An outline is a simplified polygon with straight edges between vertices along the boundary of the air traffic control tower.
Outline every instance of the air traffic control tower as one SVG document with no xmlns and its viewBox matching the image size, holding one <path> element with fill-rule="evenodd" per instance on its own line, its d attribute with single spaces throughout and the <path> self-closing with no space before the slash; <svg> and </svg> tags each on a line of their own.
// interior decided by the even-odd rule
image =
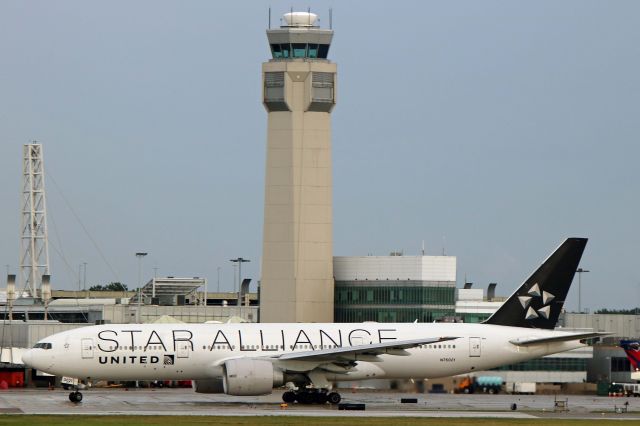
<svg viewBox="0 0 640 426">
<path fill-rule="evenodd" d="M 268 122 L 263 249 L 260 291 L 260 322 L 333 322 L 334 287 L 332 257 L 332 172 L 331 149 L 331 112 L 335 104 L 336 65 L 327 59 L 333 33 L 332 29 L 321 29 L 317 24 L 317 14 L 302 12 L 285 13 L 281 28 L 266 30 L 273 58 L 262 65 L 263 85 L 263 102 L 268 114 Z"/>
</svg>

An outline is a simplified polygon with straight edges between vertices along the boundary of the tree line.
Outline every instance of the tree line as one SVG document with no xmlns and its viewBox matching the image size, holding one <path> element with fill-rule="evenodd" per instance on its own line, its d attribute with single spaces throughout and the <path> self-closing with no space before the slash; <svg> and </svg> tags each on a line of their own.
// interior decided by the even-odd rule
<svg viewBox="0 0 640 426">
<path fill-rule="evenodd" d="M 114 291 L 119 292 L 128 291 L 128 286 L 119 282 L 112 282 L 106 285 L 95 285 L 90 287 L 88 291 Z"/>
</svg>

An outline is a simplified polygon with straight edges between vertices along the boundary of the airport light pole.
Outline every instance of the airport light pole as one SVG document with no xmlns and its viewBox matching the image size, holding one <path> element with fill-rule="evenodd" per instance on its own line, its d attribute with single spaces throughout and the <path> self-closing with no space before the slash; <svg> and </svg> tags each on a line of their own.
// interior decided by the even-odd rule
<svg viewBox="0 0 640 426">
<path fill-rule="evenodd" d="M 237 282 L 237 264 L 235 263 L 232 265 L 233 269 L 233 282 L 232 280 L 233 286 L 233 292 L 236 292 Z"/>
<path fill-rule="evenodd" d="M 149 253 L 143 252 L 136 252 L 135 255 L 138 260 L 138 291 L 137 316 L 136 314 L 137 319 L 136 323 L 140 323 L 141 298 L 142 278 L 142 262 L 144 258 Z"/>
<path fill-rule="evenodd" d="M 238 284 L 236 296 L 237 296 L 237 306 L 241 305 L 240 297 L 240 293 L 241 289 L 240 289 L 242 281 L 241 267 L 242 263 L 250 262 L 250 260 L 242 258 L 243 257 L 239 257 L 235 259 L 231 259 L 230 261 L 238 264 Z"/>
<path fill-rule="evenodd" d="M 87 298 L 89 297 L 87 291 L 87 262 L 83 262 L 83 291 L 85 294 L 85 298 Z"/>
<path fill-rule="evenodd" d="M 591 271 L 587 270 L 586 270 L 582 268 L 578 268 L 576 271 L 578 274 L 579 282 L 578 293 L 579 291 L 578 298 L 579 298 L 578 303 L 578 309 L 579 313 L 582 313 L 581 304 L 581 277 L 582 273 L 587 273 Z"/>
</svg>

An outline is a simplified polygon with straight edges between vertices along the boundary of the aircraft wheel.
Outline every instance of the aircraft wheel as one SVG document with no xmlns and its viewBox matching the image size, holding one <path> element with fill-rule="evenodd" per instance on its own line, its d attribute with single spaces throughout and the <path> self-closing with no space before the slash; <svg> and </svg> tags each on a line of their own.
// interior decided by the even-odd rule
<svg viewBox="0 0 640 426">
<path fill-rule="evenodd" d="M 72 402 L 76 402 L 75 397 L 75 392 L 71 392 L 69 395 L 69 400 Z"/>
<path fill-rule="evenodd" d="M 341 399 L 341 397 L 339 393 L 335 392 L 332 392 L 327 395 L 327 399 L 329 403 L 334 405 L 340 403 Z"/>
<path fill-rule="evenodd" d="M 74 402 L 78 402 L 78 403 L 82 401 L 83 397 L 82 393 L 78 392 L 74 392 L 76 393 L 76 399 L 75 397 L 76 401 Z"/>
<path fill-rule="evenodd" d="M 290 391 L 287 391 L 283 393 L 282 398 L 285 403 L 294 403 L 296 399 L 296 395 L 294 392 Z"/>
</svg>

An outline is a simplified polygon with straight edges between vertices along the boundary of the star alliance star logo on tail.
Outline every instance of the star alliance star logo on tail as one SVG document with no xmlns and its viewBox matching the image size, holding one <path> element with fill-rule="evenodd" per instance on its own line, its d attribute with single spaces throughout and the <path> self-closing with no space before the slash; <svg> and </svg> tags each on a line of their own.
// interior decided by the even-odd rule
<svg viewBox="0 0 640 426">
<path fill-rule="evenodd" d="M 174 365 L 174 355 L 164 355 L 163 365 Z"/>
<path fill-rule="evenodd" d="M 550 302 L 555 299 L 555 295 L 545 291 L 541 292 L 538 283 L 535 283 L 529 290 L 526 296 L 517 296 L 524 309 L 526 309 L 525 320 L 532 320 L 541 317 L 545 319 L 549 319 L 550 313 Z M 536 310 L 530 306 L 531 302 L 535 297 L 542 298 L 543 307 Z"/>
</svg>

